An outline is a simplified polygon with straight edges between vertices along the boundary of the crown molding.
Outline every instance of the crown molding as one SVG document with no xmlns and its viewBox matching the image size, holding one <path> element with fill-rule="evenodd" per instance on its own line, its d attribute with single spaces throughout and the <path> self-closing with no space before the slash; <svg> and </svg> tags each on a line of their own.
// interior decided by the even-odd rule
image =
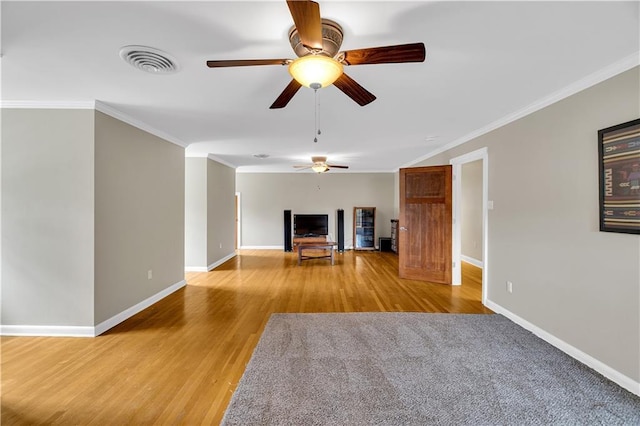
<svg viewBox="0 0 640 426">
<path fill-rule="evenodd" d="M 187 147 L 188 143 L 151 126 L 121 111 L 98 100 L 92 101 L 21 101 L 17 100 L 9 101 L 0 101 L 0 108 L 5 109 L 86 109 L 99 111 L 121 121 L 183 148 Z"/>
<path fill-rule="evenodd" d="M 96 100 L 94 104 L 95 106 L 95 110 L 101 112 L 135 127 L 181 147 L 186 148 L 189 144 L 152 126 L 145 123 L 119 110 L 100 101 Z"/>
<path fill-rule="evenodd" d="M 533 113 L 591 87 L 624 72 L 640 65 L 640 51 L 626 57 L 619 61 L 597 71 L 557 91 L 534 102 L 527 106 L 472 132 L 404 165 L 400 166 L 400 168 L 410 167 L 414 165 L 467 142 Z"/>
<path fill-rule="evenodd" d="M 236 168 L 239 167 L 214 155 L 210 154 L 209 154 L 205 157 L 208 159 L 217 162 L 221 164 L 229 167 L 234 169 L 238 169 Z"/>
<path fill-rule="evenodd" d="M 272 170 L 274 169 L 266 170 L 247 170 L 242 168 L 251 166 L 242 166 L 237 168 L 236 172 L 243 174 L 294 174 L 299 176 L 301 174 L 318 174 L 322 175 L 327 174 L 337 175 L 360 174 L 392 174 L 397 172 L 397 169 L 393 170 L 380 169 L 354 170 L 334 172 L 329 171 L 321 173 L 317 173 L 310 171 L 300 171 L 278 170 Z"/>
<path fill-rule="evenodd" d="M 231 163 L 216 156 L 212 154 L 203 153 L 193 154 L 186 153 L 184 158 L 205 158 L 214 161 L 231 168 L 236 169 L 238 168 L 238 166 Z"/>
<path fill-rule="evenodd" d="M 5 109 L 95 109 L 95 101 L 21 101 L 17 100 L 11 101 L 4 100 L 0 102 L 0 108 Z"/>
</svg>

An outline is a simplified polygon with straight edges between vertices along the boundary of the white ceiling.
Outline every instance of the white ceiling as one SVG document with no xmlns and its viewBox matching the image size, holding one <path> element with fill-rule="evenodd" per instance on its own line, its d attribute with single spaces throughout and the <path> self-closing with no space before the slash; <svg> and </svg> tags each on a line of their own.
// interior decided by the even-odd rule
<svg viewBox="0 0 640 426">
<path fill-rule="evenodd" d="M 640 31 L 638 2 L 408 2 L 320 1 L 321 16 L 337 21 L 345 29 L 342 50 L 417 42 L 425 42 L 428 59 L 423 63 L 352 66 L 344 71 L 377 97 L 376 101 L 362 108 L 333 86 L 319 90 L 321 137 L 314 143 L 314 91 L 302 88 L 284 110 L 268 109 L 290 80 L 286 67 L 272 66 L 214 69 L 206 67 L 205 60 L 222 59 L 294 58 L 286 35 L 293 22 L 284 0 L 253 2 L 153 2 L 1 2 L 2 105 L 21 102 L 64 103 L 96 100 L 185 144 L 187 156 L 212 155 L 244 171 L 293 171 L 292 165 L 310 161 L 312 155 L 328 155 L 330 163 L 348 164 L 351 172 L 393 171 L 442 147 L 460 141 L 609 67 L 613 71 L 637 61 Z M 171 53 L 181 65 L 178 74 L 152 75 L 129 66 L 119 56 L 120 47 L 132 44 L 150 46 Z M 252 154 L 269 154 L 267 160 L 256 159 Z"/>
</svg>

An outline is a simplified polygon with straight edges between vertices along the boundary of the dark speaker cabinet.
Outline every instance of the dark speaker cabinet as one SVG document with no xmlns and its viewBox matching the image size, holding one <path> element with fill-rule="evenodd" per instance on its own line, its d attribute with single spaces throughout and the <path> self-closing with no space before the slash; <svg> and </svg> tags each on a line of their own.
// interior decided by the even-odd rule
<svg viewBox="0 0 640 426">
<path fill-rule="evenodd" d="M 337 252 L 343 253 L 345 249 L 344 246 L 344 238 L 345 234 L 344 229 L 344 209 L 338 209 L 337 212 L 336 224 L 337 246 Z"/>
<path fill-rule="evenodd" d="M 292 217 L 291 210 L 284 210 L 284 252 L 293 252 L 292 229 Z"/>
</svg>

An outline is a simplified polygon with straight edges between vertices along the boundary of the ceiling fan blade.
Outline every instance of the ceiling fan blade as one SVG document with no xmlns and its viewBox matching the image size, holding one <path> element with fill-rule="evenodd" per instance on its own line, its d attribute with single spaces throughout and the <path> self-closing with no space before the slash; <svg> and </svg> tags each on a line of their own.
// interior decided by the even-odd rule
<svg viewBox="0 0 640 426">
<path fill-rule="evenodd" d="M 426 53 L 424 43 L 413 43 L 408 44 L 369 48 L 353 50 L 342 52 L 344 56 L 344 62 L 348 65 L 377 64 L 390 63 L 423 62 L 426 57 Z"/>
<path fill-rule="evenodd" d="M 232 67 L 245 66 L 268 65 L 286 65 L 291 59 L 257 59 L 255 60 L 211 60 L 207 61 L 207 66 L 212 68 L 219 67 Z"/>
<path fill-rule="evenodd" d="M 301 84 L 294 79 L 291 80 L 291 81 L 270 107 L 270 109 L 277 109 L 285 107 L 301 87 Z"/>
<path fill-rule="evenodd" d="M 365 89 L 354 80 L 348 76 L 344 72 L 333 84 L 340 90 L 352 99 L 361 106 L 364 106 L 370 103 L 376 99 L 376 97 Z"/>
<path fill-rule="evenodd" d="M 328 164 L 326 165 L 330 168 L 347 169 L 349 168 L 349 166 L 339 165 L 334 165 Z"/>
<path fill-rule="evenodd" d="M 292 167 L 299 169 L 308 169 L 312 167 L 312 165 L 295 165 Z"/>
<path fill-rule="evenodd" d="M 295 25 L 303 45 L 312 49 L 323 49 L 322 36 L 322 29 L 319 5 L 313 1 L 288 0 L 287 3 Z"/>
</svg>

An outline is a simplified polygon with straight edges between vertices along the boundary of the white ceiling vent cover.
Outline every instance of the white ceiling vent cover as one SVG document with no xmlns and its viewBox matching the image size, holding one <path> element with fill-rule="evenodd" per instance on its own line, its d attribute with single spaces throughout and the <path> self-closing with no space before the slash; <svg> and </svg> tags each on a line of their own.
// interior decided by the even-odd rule
<svg viewBox="0 0 640 426">
<path fill-rule="evenodd" d="M 134 45 L 125 46 L 120 49 L 120 57 L 135 68 L 154 74 L 168 74 L 177 72 L 179 68 L 176 60 L 169 54 L 158 49 L 146 46 Z"/>
</svg>

